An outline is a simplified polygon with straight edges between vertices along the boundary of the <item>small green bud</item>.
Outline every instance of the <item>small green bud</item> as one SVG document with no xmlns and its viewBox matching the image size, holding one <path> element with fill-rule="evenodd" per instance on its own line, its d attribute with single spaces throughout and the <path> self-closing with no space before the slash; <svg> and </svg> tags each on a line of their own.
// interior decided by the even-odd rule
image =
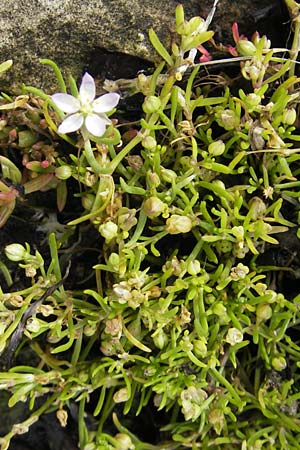
<svg viewBox="0 0 300 450">
<path fill-rule="evenodd" d="M 293 125 L 296 120 L 297 116 L 296 110 L 293 108 L 289 109 L 284 110 L 282 120 L 283 123 L 289 125 Z"/>
<path fill-rule="evenodd" d="M 282 356 L 279 356 L 272 358 L 272 366 L 276 371 L 280 371 L 284 370 L 287 366 L 287 364 L 285 358 Z"/>
<path fill-rule="evenodd" d="M 196 356 L 200 358 L 205 358 L 207 355 L 207 346 L 203 340 L 198 339 L 193 342 L 193 349 Z"/>
<path fill-rule="evenodd" d="M 220 317 L 225 316 L 227 316 L 227 310 L 225 306 L 221 303 L 215 303 L 212 307 L 212 312 L 218 316 Z"/>
<path fill-rule="evenodd" d="M 224 190 L 226 190 L 226 187 L 223 181 L 216 179 L 218 180 L 214 180 L 213 179 L 212 184 L 217 186 Z"/>
<path fill-rule="evenodd" d="M 94 335 L 96 333 L 97 329 L 97 324 L 95 323 L 91 323 L 84 326 L 83 332 L 85 336 L 90 337 Z"/>
<path fill-rule="evenodd" d="M 252 66 L 248 66 L 244 68 L 244 70 L 247 76 L 250 79 L 255 82 L 260 77 L 261 73 L 261 69 L 258 67 L 254 65 Z"/>
<path fill-rule="evenodd" d="M 267 207 L 263 200 L 258 197 L 254 196 L 250 201 L 249 204 L 251 212 L 251 218 L 254 220 L 264 217 L 267 209 Z"/>
<path fill-rule="evenodd" d="M 223 154 L 225 150 L 225 145 L 223 141 L 221 140 L 217 140 L 209 145 L 208 148 L 208 152 L 213 156 L 219 156 Z"/>
<path fill-rule="evenodd" d="M 117 441 L 117 450 L 133 450 L 135 449 L 135 445 L 133 443 L 131 439 L 127 434 L 123 433 L 117 433 L 114 437 Z"/>
<path fill-rule="evenodd" d="M 26 259 L 29 255 L 25 248 L 20 244 L 16 244 L 10 244 L 5 247 L 5 253 L 7 258 L 12 261 L 17 262 Z"/>
<path fill-rule="evenodd" d="M 217 114 L 217 120 L 218 124 L 226 130 L 232 130 L 239 127 L 239 119 L 235 112 L 229 109 L 225 109 Z"/>
<path fill-rule="evenodd" d="M 191 230 L 193 226 L 192 221 L 189 217 L 185 216 L 181 216 L 176 214 L 174 214 L 166 220 L 166 229 L 168 233 L 173 234 L 188 233 L 186 232 L 192 231 Z"/>
<path fill-rule="evenodd" d="M 258 95 L 254 93 L 251 93 L 247 95 L 247 102 L 253 107 L 257 106 L 259 105 L 261 101 L 261 97 Z"/>
<path fill-rule="evenodd" d="M 257 50 L 255 46 L 252 42 L 245 39 L 240 39 L 242 40 L 239 40 L 236 46 L 236 48 L 238 52 L 239 55 L 244 56 L 251 56 L 255 55 L 256 51 Z"/>
<path fill-rule="evenodd" d="M 55 169 L 55 175 L 58 179 L 63 180 L 65 180 L 71 177 L 72 173 L 72 170 L 70 166 L 66 165 L 63 165 Z"/>
<path fill-rule="evenodd" d="M 238 241 L 242 241 L 244 238 L 244 228 L 241 226 L 234 226 L 231 231 L 232 231 L 232 234 L 236 237 Z"/>
<path fill-rule="evenodd" d="M 26 325 L 26 329 L 32 333 L 39 332 L 41 325 L 40 320 L 34 317 L 31 317 L 27 320 Z"/>
<path fill-rule="evenodd" d="M 222 410 L 220 409 L 214 409 L 210 411 L 208 417 L 209 422 L 213 427 L 215 431 L 219 436 L 224 426 L 224 414 Z"/>
<path fill-rule="evenodd" d="M 159 186 L 161 182 L 158 174 L 154 172 L 148 171 L 147 174 L 147 184 L 148 184 L 150 188 L 155 188 Z"/>
<path fill-rule="evenodd" d="M 143 111 L 146 113 L 154 113 L 158 111 L 161 107 L 161 102 L 160 98 L 152 95 L 153 96 L 146 97 L 143 104 Z"/>
<path fill-rule="evenodd" d="M 161 350 L 167 345 L 168 341 L 168 337 L 166 333 L 161 329 L 160 328 L 159 332 L 154 334 L 153 339 L 154 344 L 157 348 Z"/>
<path fill-rule="evenodd" d="M 259 304 L 256 309 L 256 313 L 257 321 L 258 323 L 269 320 L 272 316 L 272 309 L 270 305 L 268 304 Z"/>
<path fill-rule="evenodd" d="M 229 329 L 225 338 L 225 341 L 231 345 L 233 346 L 234 345 L 243 341 L 243 333 L 239 330 L 238 329 L 233 327 Z"/>
<path fill-rule="evenodd" d="M 118 230 L 118 225 L 111 221 L 109 221 L 102 224 L 99 226 L 99 230 L 100 234 L 104 237 L 106 242 L 108 243 L 117 236 Z"/>
<path fill-rule="evenodd" d="M 187 272 L 191 275 L 194 276 L 200 273 L 201 271 L 201 266 L 199 260 L 194 260 L 190 261 L 187 268 Z"/>
<path fill-rule="evenodd" d="M 161 213 L 165 210 L 166 206 L 159 198 L 153 196 L 147 199 L 146 199 L 143 205 L 143 210 L 147 216 L 147 217 L 152 218 L 158 217 Z"/>
<path fill-rule="evenodd" d="M 114 270 L 118 271 L 120 262 L 120 257 L 117 253 L 113 252 L 114 253 L 111 253 L 108 259 L 108 265 L 112 267 Z"/>
<path fill-rule="evenodd" d="M 129 398 L 127 388 L 122 388 L 115 392 L 113 399 L 115 403 L 119 403 L 126 402 Z"/>
<path fill-rule="evenodd" d="M 81 199 L 81 201 L 83 208 L 89 211 L 91 210 L 95 201 L 95 196 L 92 194 L 85 194 Z"/>
<path fill-rule="evenodd" d="M 150 150 L 154 149 L 156 147 L 157 143 L 155 139 L 151 136 L 146 136 L 142 141 L 142 146 L 147 149 Z"/>
<path fill-rule="evenodd" d="M 162 180 L 166 182 L 171 183 L 176 180 L 177 176 L 176 172 L 170 169 L 161 168 L 161 174 Z"/>
</svg>

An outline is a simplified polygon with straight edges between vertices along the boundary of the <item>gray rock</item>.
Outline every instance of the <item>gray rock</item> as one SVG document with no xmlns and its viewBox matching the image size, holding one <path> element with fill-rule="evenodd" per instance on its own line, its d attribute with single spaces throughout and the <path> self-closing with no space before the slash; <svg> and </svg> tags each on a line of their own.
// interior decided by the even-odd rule
<svg viewBox="0 0 300 450">
<path fill-rule="evenodd" d="M 56 80 L 50 68 L 40 64 L 39 58 L 48 58 L 56 61 L 65 75 L 72 73 L 76 79 L 96 61 L 98 66 L 93 71 L 104 74 L 101 65 L 105 67 L 107 58 L 112 51 L 154 62 L 157 57 L 148 40 L 148 28 L 153 27 L 165 44 L 169 47 L 174 31 L 174 15 L 176 4 L 180 3 L 174 0 L 6 0 L 0 3 L 0 26 L 1 30 L 0 51 L 0 62 L 12 58 L 15 64 L 1 79 L 1 88 L 13 92 L 20 92 L 22 82 L 52 92 L 56 89 Z M 211 26 L 217 33 L 217 37 L 228 43 L 232 42 L 230 35 L 230 26 L 235 20 L 240 23 L 242 31 L 250 28 L 251 33 L 256 29 L 256 23 L 265 16 L 269 18 L 271 14 L 281 15 L 279 0 L 220 0 L 214 20 Z M 197 15 L 206 17 L 212 6 L 214 0 L 182 0 L 187 18 Z M 120 63 L 130 66 L 132 61 L 125 58 Z M 115 60 L 116 67 L 118 59 L 116 55 Z M 115 78 L 120 78 L 116 72 Z"/>
</svg>

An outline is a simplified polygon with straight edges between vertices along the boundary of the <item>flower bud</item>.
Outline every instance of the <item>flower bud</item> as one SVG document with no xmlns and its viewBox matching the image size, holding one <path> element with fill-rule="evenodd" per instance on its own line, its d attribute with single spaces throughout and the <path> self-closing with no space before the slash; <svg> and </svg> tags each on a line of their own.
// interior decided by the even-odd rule
<svg viewBox="0 0 300 450">
<path fill-rule="evenodd" d="M 153 96 L 146 97 L 143 104 L 143 111 L 146 113 L 154 113 L 159 110 L 161 106 L 161 102 L 160 98 L 152 95 Z"/>
<path fill-rule="evenodd" d="M 169 234 L 176 234 L 185 233 L 190 232 L 193 226 L 192 221 L 189 217 L 185 216 L 181 216 L 176 214 L 174 214 L 166 220 L 166 229 Z"/>
<path fill-rule="evenodd" d="M 244 56 L 251 56 L 255 55 L 256 51 L 257 50 L 255 46 L 252 42 L 245 39 L 242 39 L 238 41 L 236 47 L 237 50 L 239 55 Z"/>
<path fill-rule="evenodd" d="M 193 348 L 195 355 L 200 358 L 205 358 L 207 355 L 207 346 L 203 340 L 198 339 L 193 342 L 194 347 Z"/>
<path fill-rule="evenodd" d="M 210 155 L 215 156 L 219 156 L 223 154 L 225 150 L 225 145 L 223 141 L 221 140 L 217 140 L 209 145 L 208 147 L 208 151 Z"/>
<path fill-rule="evenodd" d="M 7 258 L 12 261 L 17 262 L 25 259 L 29 255 L 25 248 L 20 244 L 16 244 L 10 244 L 5 247 L 5 253 Z"/>
<path fill-rule="evenodd" d="M 41 328 L 41 324 L 39 320 L 40 319 L 38 319 L 34 317 L 29 317 L 26 323 L 26 329 L 31 332 L 36 333 L 34 332 L 39 332 L 40 328 Z"/>
<path fill-rule="evenodd" d="M 162 180 L 166 182 L 171 183 L 176 180 L 177 176 L 176 172 L 170 169 L 161 168 L 161 174 Z"/>
<path fill-rule="evenodd" d="M 119 403 L 126 402 L 129 398 L 127 388 L 122 388 L 115 392 L 113 399 L 115 403 Z"/>
<path fill-rule="evenodd" d="M 165 333 L 161 328 L 157 334 L 157 331 L 153 337 L 153 340 L 154 344 L 157 348 L 161 350 L 167 345 L 168 341 L 168 337 L 166 333 Z"/>
<path fill-rule="evenodd" d="M 190 261 L 187 268 L 187 272 L 191 275 L 194 276 L 200 273 L 201 271 L 201 266 L 199 260 L 194 260 Z"/>
<path fill-rule="evenodd" d="M 287 365 L 285 358 L 282 356 L 278 356 L 273 358 L 271 363 L 273 368 L 277 371 L 281 371 L 285 369 Z"/>
<path fill-rule="evenodd" d="M 232 233 L 236 238 L 238 241 L 242 241 L 244 238 L 244 228 L 241 226 L 234 226 L 231 231 L 232 231 Z"/>
<path fill-rule="evenodd" d="M 65 180 L 71 177 L 72 173 L 72 170 L 70 166 L 66 165 L 63 165 L 55 169 L 55 175 L 58 179 L 63 180 Z"/>
<path fill-rule="evenodd" d="M 221 435 L 220 434 L 223 428 L 224 424 L 224 414 L 222 410 L 218 408 L 219 409 L 215 409 L 211 410 L 208 416 L 209 423 L 212 425 L 217 434 Z"/>
<path fill-rule="evenodd" d="M 106 242 L 108 243 L 117 236 L 118 230 L 118 225 L 111 221 L 109 221 L 102 224 L 99 227 L 99 231 L 102 236 L 103 237 L 104 237 Z"/>
<path fill-rule="evenodd" d="M 63 409 L 59 409 L 56 413 L 56 416 L 62 427 L 66 427 L 68 418 L 68 413 L 67 411 Z"/>
<path fill-rule="evenodd" d="M 85 209 L 89 211 L 91 210 L 95 201 L 95 196 L 92 194 L 87 194 L 83 196 L 81 200 L 82 205 L 84 208 Z"/>
<path fill-rule="evenodd" d="M 269 320 L 272 316 L 272 309 L 270 305 L 268 304 L 259 304 L 256 309 L 256 313 L 257 321 L 258 323 Z"/>
<path fill-rule="evenodd" d="M 259 105 L 261 101 L 261 97 L 258 95 L 254 93 L 251 93 L 247 95 L 247 102 L 253 107 L 257 106 Z"/>
<path fill-rule="evenodd" d="M 117 441 L 117 450 L 134 450 L 135 448 L 135 447 L 131 439 L 127 434 L 123 433 L 117 433 L 114 437 Z"/>
<path fill-rule="evenodd" d="M 153 196 L 144 201 L 143 208 L 143 209 L 148 218 L 153 218 L 157 217 L 165 210 L 166 206 L 159 198 Z"/>
<path fill-rule="evenodd" d="M 221 303 L 215 303 L 212 308 L 212 312 L 215 314 L 220 317 L 223 316 L 227 315 L 227 310 L 225 306 Z"/>
<path fill-rule="evenodd" d="M 222 111 L 217 114 L 218 120 L 217 119 L 218 124 L 226 130 L 232 130 L 239 127 L 239 120 L 238 116 L 236 116 L 235 112 L 229 109 L 227 109 Z"/>
<path fill-rule="evenodd" d="M 231 345 L 233 346 L 234 345 L 243 341 L 243 333 L 239 330 L 238 329 L 233 327 L 229 329 L 225 338 L 225 341 Z"/>
<path fill-rule="evenodd" d="M 150 150 L 154 149 L 156 147 L 157 143 L 155 139 L 151 136 L 146 136 L 142 141 L 142 146 L 147 149 Z"/>
<path fill-rule="evenodd" d="M 84 335 L 89 337 L 94 336 L 97 330 L 97 324 L 95 323 L 91 323 L 84 326 L 83 331 Z"/>
<path fill-rule="evenodd" d="M 254 220 L 264 217 L 267 209 L 267 207 L 263 200 L 258 197 L 254 196 L 250 201 L 249 204 L 251 212 L 251 218 Z"/>
<path fill-rule="evenodd" d="M 36 268 L 31 265 L 27 265 L 25 268 L 25 276 L 31 278 L 35 276 L 37 271 L 36 272 Z"/>
<path fill-rule="evenodd" d="M 112 252 L 114 253 L 111 253 L 108 259 L 108 265 L 115 269 L 117 271 L 118 271 L 120 262 L 120 256 L 116 253 Z"/>
<path fill-rule="evenodd" d="M 250 65 L 252 66 L 246 65 L 245 66 L 242 70 L 243 75 L 248 79 L 249 79 L 255 82 L 260 77 L 261 73 L 261 68 L 260 68 L 255 65 Z"/>
<path fill-rule="evenodd" d="M 293 125 L 296 119 L 297 115 L 296 110 L 293 108 L 289 109 L 284 110 L 282 120 L 283 123 L 287 125 Z"/>
<path fill-rule="evenodd" d="M 155 188 L 159 186 L 161 182 L 158 174 L 154 172 L 148 171 L 147 174 L 147 182 L 151 188 Z"/>
</svg>

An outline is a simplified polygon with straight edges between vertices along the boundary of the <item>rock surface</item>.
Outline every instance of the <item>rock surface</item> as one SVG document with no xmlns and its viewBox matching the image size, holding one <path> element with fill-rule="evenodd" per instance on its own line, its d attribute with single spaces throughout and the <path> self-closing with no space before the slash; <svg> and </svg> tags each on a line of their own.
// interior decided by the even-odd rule
<svg viewBox="0 0 300 450">
<path fill-rule="evenodd" d="M 39 63 L 39 58 L 49 58 L 56 61 L 65 74 L 71 73 L 77 78 L 93 64 L 94 72 L 103 73 L 102 66 L 107 66 L 107 59 L 111 58 L 111 51 L 140 58 L 147 61 L 155 61 L 156 55 L 148 40 L 148 28 L 153 27 L 166 45 L 170 44 L 174 30 L 174 13 L 176 5 L 181 2 L 174 0 L 7 0 L 0 3 L 0 25 L 1 29 L 0 52 L 0 62 L 12 58 L 15 65 L 1 78 L 1 89 L 7 89 L 11 92 L 19 92 L 22 83 L 45 89 L 50 92 L 56 89 L 55 78 L 50 68 Z M 283 0 L 220 0 L 210 29 L 216 30 L 216 37 L 226 43 L 232 43 L 230 27 L 234 21 L 238 21 L 242 32 L 253 32 L 264 23 L 270 25 L 270 19 L 273 15 L 274 28 L 282 27 L 288 16 L 284 15 Z M 213 5 L 213 0 L 182 0 L 187 19 L 198 14 L 205 18 Z M 135 69 L 143 67 L 143 62 L 124 58 L 120 62 Z M 121 78 L 117 73 L 111 74 L 111 78 Z"/>
</svg>

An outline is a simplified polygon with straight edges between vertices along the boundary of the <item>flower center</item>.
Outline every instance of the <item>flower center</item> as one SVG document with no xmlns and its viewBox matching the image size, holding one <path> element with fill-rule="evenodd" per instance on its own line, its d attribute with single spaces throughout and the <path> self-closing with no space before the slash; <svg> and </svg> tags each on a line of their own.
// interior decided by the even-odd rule
<svg viewBox="0 0 300 450">
<path fill-rule="evenodd" d="M 80 111 L 85 117 L 93 112 L 93 108 L 92 103 L 89 98 L 83 96 L 81 97 L 80 98 L 80 102 L 81 106 Z"/>
</svg>

